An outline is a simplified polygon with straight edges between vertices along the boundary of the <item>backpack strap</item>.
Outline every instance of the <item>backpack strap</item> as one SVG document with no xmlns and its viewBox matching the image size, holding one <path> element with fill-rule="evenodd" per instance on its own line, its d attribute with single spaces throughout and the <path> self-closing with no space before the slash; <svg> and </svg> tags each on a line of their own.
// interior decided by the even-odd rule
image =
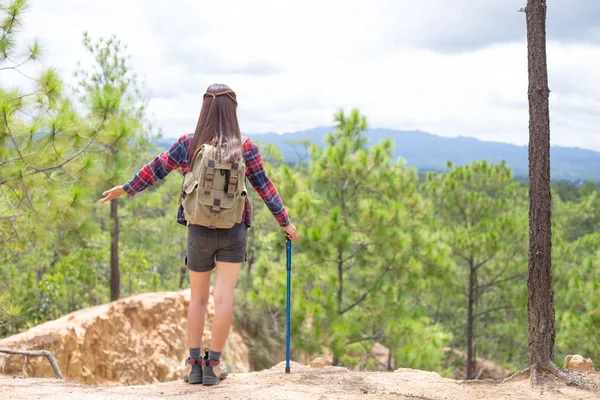
<svg viewBox="0 0 600 400">
<path fill-rule="evenodd" d="M 234 197 L 238 185 L 239 163 L 235 161 L 232 165 L 230 177 L 228 186 L 226 190 L 226 195 L 230 197 Z M 245 136 L 241 136 L 242 146 L 250 137 Z"/>
<path fill-rule="evenodd" d="M 205 178 L 205 183 L 204 187 L 208 190 L 212 189 L 213 182 L 215 174 L 215 164 L 216 166 L 215 160 L 211 157 L 208 161 L 208 167 L 206 171 Z"/>
<path fill-rule="evenodd" d="M 229 183 L 226 191 L 226 195 L 230 197 L 233 197 L 237 189 L 238 180 L 239 164 L 237 161 L 232 163 L 231 174 L 230 172 Z"/>
</svg>

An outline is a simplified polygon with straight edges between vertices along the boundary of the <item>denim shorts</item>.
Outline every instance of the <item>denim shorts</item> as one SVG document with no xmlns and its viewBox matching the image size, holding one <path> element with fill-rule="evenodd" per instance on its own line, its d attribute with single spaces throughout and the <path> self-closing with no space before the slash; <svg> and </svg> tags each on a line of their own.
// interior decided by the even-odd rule
<svg viewBox="0 0 600 400">
<path fill-rule="evenodd" d="M 188 232 L 186 256 L 185 262 L 188 269 L 198 272 L 205 272 L 213 270 L 216 265 L 216 261 L 234 263 L 242 263 L 246 261 L 246 255 L 248 235 L 248 226 L 243 222 L 235 225 L 229 229 L 211 229 L 207 227 L 199 225 L 188 224 Z"/>
</svg>

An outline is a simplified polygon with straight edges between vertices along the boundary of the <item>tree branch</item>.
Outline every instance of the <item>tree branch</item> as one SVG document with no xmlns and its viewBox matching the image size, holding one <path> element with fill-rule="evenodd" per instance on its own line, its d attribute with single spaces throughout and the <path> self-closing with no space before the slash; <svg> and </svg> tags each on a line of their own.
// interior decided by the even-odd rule
<svg viewBox="0 0 600 400">
<path fill-rule="evenodd" d="M 334 259 L 324 260 L 325 262 L 332 263 L 336 263 L 340 262 L 344 263 L 351 260 L 353 258 L 362 250 L 372 244 L 368 243 L 364 243 L 357 246 L 359 247 L 350 255 L 345 258 L 341 259 Z"/>
<path fill-rule="evenodd" d="M 492 260 L 495 256 L 495 253 L 494 253 L 486 259 L 476 264 L 475 263 L 474 269 L 477 270 L 488 262 Z"/>
<path fill-rule="evenodd" d="M 22 188 L 31 207 L 35 212 L 35 208 L 32 202 L 29 194 L 24 181 L 22 180 L 21 179 Z"/>
<path fill-rule="evenodd" d="M 473 315 L 473 319 L 475 319 L 479 317 L 494 311 L 499 311 L 499 310 L 511 308 L 511 306 L 499 306 L 501 307 L 497 307 L 485 310 L 481 312 L 477 313 Z"/>
<path fill-rule="evenodd" d="M 518 274 L 499 280 L 497 280 L 498 277 L 502 275 L 505 271 L 504 270 L 499 274 L 498 274 L 489 282 L 479 287 L 478 293 L 475 298 L 475 302 L 476 301 L 492 286 L 509 281 L 515 279 L 519 278 L 523 276 L 523 274 Z"/>
<path fill-rule="evenodd" d="M 13 354 L 28 356 L 42 356 L 47 358 L 55 374 L 58 379 L 64 379 L 57 362 L 52 353 L 46 350 L 37 351 L 27 350 L 10 349 L 6 348 L 0 348 L 0 353 Z"/>
<path fill-rule="evenodd" d="M 371 336 L 365 337 L 358 339 L 356 339 L 346 342 L 346 345 L 349 345 L 366 341 L 371 340 L 380 339 L 383 332 L 380 330 L 375 334 Z"/>
<path fill-rule="evenodd" d="M 17 208 L 17 205 L 13 204 L 8 193 L 7 192 L 5 187 L 3 186 L 1 186 L 3 190 L 3 192 L 6 198 L 6 200 L 10 208 Z M 16 194 L 16 192 L 14 188 L 12 186 L 8 185 L 7 185 L 9 188 L 10 189 Z M 17 197 L 19 196 L 17 195 L 16 195 Z"/>
<path fill-rule="evenodd" d="M 43 92 L 43 89 L 39 89 L 35 91 L 30 93 L 21 95 L 11 99 L 10 101 L 22 100 L 23 99 L 27 97 L 35 95 L 41 93 L 39 92 Z"/>
<path fill-rule="evenodd" d="M 457 256 L 462 259 L 470 265 L 471 261 L 471 258 L 464 255 L 462 253 L 455 250 L 453 250 L 453 253 Z"/>
<path fill-rule="evenodd" d="M 17 69 L 22 66 L 28 62 L 32 60 L 31 55 L 28 57 L 23 61 L 16 65 L 7 67 L 0 67 L 0 71 L 7 70 L 14 70 L 18 72 L 21 72 Z"/>
<path fill-rule="evenodd" d="M 391 265 L 388 265 L 385 270 L 381 273 L 373 283 L 370 288 L 353 303 L 347 307 L 341 310 L 341 311 L 337 314 L 342 315 L 356 306 L 366 299 L 366 298 L 370 292 L 374 289 L 379 282 L 391 269 Z"/>
<path fill-rule="evenodd" d="M 32 152 L 33 153 L 28 153 L 21 156 L 14 157 L 10 159 L 2 161 L 0 161 L 0 166 L 22 159 L 22 158 L 31 156 L 37 154 Z"/>
<path fill-rule="evenodd" d="M 14 219 L 22 215 L 20 214 L 11 214 L 13 215 L 0 216 L 0 220 L 10 219 Z"/>
<path fill-rule="evenodd" d="M 18 69 L 14 69 L 14 72 L 15 71 L 24 77 L 32 81 L 37 82 L 37 79 L 34 78 L 26 74 Z M 12 67 L 7 67 L 3 69 L 13 69 Z"/>
<path fill-rule="evenodd" d="M 12 34 L 17 18 L 17 14 L 13 13 L 10 17 L 10 22 L 8 26 L 4 29 L 3 28 L 4 32 L 2 38 L 0 38 L 0 42 L 4 41 L 8 36 Z"/>
<path fill-rule="evenodd" d="M 68 158 L 64 159 L 61 163 L 46 167 L 42 168 L 38 168 L 26 163 L 29 166 L 35 170 L 31 171 L 24 175 L 29 176 L 38 173 L 42 173 L 48 171 L 61 168 L 66 164 L 74 159 L 86 150 L 94 141 L 97 136 L 104 125 L 108 116 L 108 109 L 105 109 L 100 124 L 92 136 L 86 144 L 79 150 Z M 0 186 L 8 182 L 17 179 L 13 177 L 14 178 L 7 178 L 1 181 L 0 182 Z M 8 124 L 5 114 L 4 118 L 6 123 Z M 18 153 L 21 154 L 19 149 L 17 149 Z"/>
</svg>

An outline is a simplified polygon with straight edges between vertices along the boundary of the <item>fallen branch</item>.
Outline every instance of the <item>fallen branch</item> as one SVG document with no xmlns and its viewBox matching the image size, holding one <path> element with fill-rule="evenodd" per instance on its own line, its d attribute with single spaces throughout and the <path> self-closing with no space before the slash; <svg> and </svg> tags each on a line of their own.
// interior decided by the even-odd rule
<svg viewBox="0 0 600 400">
<path fill-rule="evenodd" d="M 4 353 L 8 354 L 30 356 L 42 356 L 47 358 L 55 374 L 58 379 L 64 379 L 57 362 L 52 353 L 46 350 L 20 350 L 16 349 L 0 348 L 0 353 Z"/>
</svg>

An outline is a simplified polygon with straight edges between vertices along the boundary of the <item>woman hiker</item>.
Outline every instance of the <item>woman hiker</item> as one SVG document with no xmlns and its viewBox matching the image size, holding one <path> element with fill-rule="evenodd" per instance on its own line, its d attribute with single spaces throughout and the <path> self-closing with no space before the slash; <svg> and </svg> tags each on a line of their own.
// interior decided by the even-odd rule
<svg viewBox="0 0 600 400">
<path fill-rule="evenodd" d="M 190 274 L 191 295 L 187 318 L 187 339 L 189 350 L 188 364 L 192 367 L 187 381 L 192 384 L 216 385 L 228 374 L 226 366 L 219 360 L 231 326 L 234 291 L 242 263 L 246 261 L 247 231 L 251 224 L 251 208 L 246 196 L 245 177 L 250 181 L 290 240 L 295 241 L 298 237 L 295 226 L 291 224 L 287 212 L 277 191 L 264 170 L 263 163 L 258 147 L 250 140 L 241 136 L 236 112 L 237 106 L 236 94 L 227 85 L 215 84 L 209 87 L 203 97 L 203 102 L 195 132 L 181 136 L 167 151 L 162 153 L 144 167 L 127 183 L 104 192 L 99 204 L 115 199 L 126 193 L 133 196 L 162 179 L 171 171 L 181 167 L 184 178 L 176 222 L 188 227 L 187 246 L 185 262 Z M 201 349 L 211 273 L 216 266 L 216 282 L 214 288 L 215 313 L 212 326 L 212 336 L 210 347 L 202 358 Z"/>
</svg>

